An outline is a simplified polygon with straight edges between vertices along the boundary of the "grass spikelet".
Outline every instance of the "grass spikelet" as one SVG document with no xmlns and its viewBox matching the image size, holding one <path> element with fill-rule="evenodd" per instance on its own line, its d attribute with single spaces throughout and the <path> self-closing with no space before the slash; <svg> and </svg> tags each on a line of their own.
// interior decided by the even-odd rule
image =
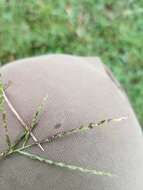
<svg viewBox="0 0 143 190">
<path fill-rule="evenodd" d="M 24 139 L 23 147 L 24 146 L 26 145 L 28 141 L 30 136 L 30 132 L 31 131 L 33 131 L 33 130 L 37 125 L 38 123 L 43 110 L 46 102 L 48 98 L 48 96 L 45 96 L 43 99 L 42 103 L 38 106 L 38 108 L 34 114 L 30 128 L 30 129 L 31 130 L 26 132 Z"/>
<path fill-rule="evenodd" d="M 40 143 L 51 142 L 57 139 L 57 138 L 61 138 L 66 136 L 71 135 L 75 133 L 77 133 L 85 131 L 96 128 L 97 127 L 102 127 L 106 124 L 107 124 L 111 122 L 119 122 L 123 120 L 127 119 L 127 117 L 120 117 L 118 118 L 106 119 L 101 121 L 97 123 L 90 123 L 87 125 L 83 125 L 77 128 L 74 128 L 70 130 L 60 132 L 55 134 L 51 136 L 49 136 L 45 138 L 41 141 L 40 142 Z"/>
<path fill-rule="evenodd" d="M 127 119 L 127 117 L 118 117 L 120 118 L 106 119 L 101 121 L 97 123 L 91 123 L 87 125 L 83 125 L 77 128 L 74 128 L 70 130 L 60 132 L 55 134 L 51 136 L 46 137 L 41 140 L 37 142 L 31 143 L 33 144 L 25 145 L 25 146 L 18 149 L 17 150 L 21 151 L 29 148 L 38 144 L 39 143 L 41 144 L 46 143 L 50 143 L 59 138 L 62 138 L 66 136 L 71 135 L 75 133 L 82 132 L 87 130 L 94 129 L 96 127 L 103 127 L 105 123 L 106 124 L 110 122 L 119 122 L 123 120 Z M 22 135 L 21 137 L 23 137 Z"/>
<path fill-rule="evenodd" d="M 3 127 L 5 131 L 5 135 L 7 144 L 10 150 L 11 146 L 11 142 L 8 131 L 7 118 L 6 111 L 3 111 L 2 115 Z"/>
<path fill-rule="evenodd" d="M 106 172 L 94 170 L 89 169 L 73 165 L 66 164 L 62 162 L 59 162 L 47 159 L 47 158 L 42 157 L 38 155 L 33 154 L 28 152 L 22 151 L 17 151 L 18 153 L 27 157 L 33 160 L 35 160 L 45 163 L 49 165 L 53 165 L 61 168 L 67 168 L 65 169 L 76 171 L 76 170 L 84 173 L 88 173 L 96 175 L 103 176 L 113 177 L 114 175 L 108 172 Z"/>
<path fill-rule="evenodd" d="M 4 104 L 5 102 L 4 96 L 3 95 L 4 87 L 2 82 L 0 79 L 0 111 L 2 114 L 2 124 L 5 132 L 6 142 L 10 150 L 11 146 L 11 142 L 8 131 L 7 116 Z"/>
</svg>

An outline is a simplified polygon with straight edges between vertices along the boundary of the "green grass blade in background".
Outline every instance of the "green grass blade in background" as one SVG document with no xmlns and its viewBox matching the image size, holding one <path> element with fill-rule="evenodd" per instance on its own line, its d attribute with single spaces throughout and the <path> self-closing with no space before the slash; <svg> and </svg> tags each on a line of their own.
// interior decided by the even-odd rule
<svg viewBox="0 0 143 190">
<path fill-rule="evenodd" d="M 129 97 L 141 123 L 143 126 L 143 105 L 142 101 L 143 93 L 143 18 L 143 0 L 137 0 L 80 0 L 81 1 L 74 0 L 66 1 L 68 0 L 27 0 L 23 1 L 13 0 L 8 1 L 6 0 L 0 0 L 0 61 L 2 64 L 17 59 L 25 57 L 50 53 L 67 53 L 79 55 L 96 55 L 100 56 L 104 63 L 108 65 L 111 68 L 115 75 L 123 85 Z"/>
</svg>

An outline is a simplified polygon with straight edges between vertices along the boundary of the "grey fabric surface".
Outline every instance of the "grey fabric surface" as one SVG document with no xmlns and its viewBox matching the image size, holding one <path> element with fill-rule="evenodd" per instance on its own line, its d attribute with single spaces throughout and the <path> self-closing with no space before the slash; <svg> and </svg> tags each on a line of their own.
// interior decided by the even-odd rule
<svg viewBox="0 0 143 190">
<path fill-rule="evenodd" d="M 108 118 L 124 116 L 128 116 L 128 120 L 117 123 L 112 123 L 104 128 L 100 128 L 90 131 L 70 136 L 57 140 L 53 143 L 44 145 L 45 150 L 42 154 L 50 159 L 98 170 L 109 171 L 119 176 L 114 178 L 97 176 L 59 168 L 54 166 L 49 166 L 29 159 L 19 155 L 12 156 L 0 162 L 0 190 L 48 190 L 139 190 L 143 190 L 143 143 L 142 132 L 126 96 L 121 89 L 111 77 L 98 58 L 91 57 L 87 58 L 65 55 L 50 55 L 21 60 L 8 64 L 1 69 L 4 82 L 12 81 L 12 85 L 7 90 L 7 95 L 18 111 L 27 123 L 31 122 L 33 114 L 37 107 L 41 102 L 43 97 L 47 94 L 49 96 L 47 104 L 38 126 L 33 133 L 40 139 L 48 135 L 51 135 L 59 131 L 66 130 L 91 122 L 97 122 L 103 119 Z M 14 140 L 22 130 L 20 125 L 7 107 L 9 128 L 11 138 Z M 0 151 L 6 148 L 2 127 L 1 126 L 0 139 Z M 29 151 L 41 154 L 39 148 L 35 147 Z M 56 124 L 61 124 L 60 129 L 55 129 Z"/>
</svg>

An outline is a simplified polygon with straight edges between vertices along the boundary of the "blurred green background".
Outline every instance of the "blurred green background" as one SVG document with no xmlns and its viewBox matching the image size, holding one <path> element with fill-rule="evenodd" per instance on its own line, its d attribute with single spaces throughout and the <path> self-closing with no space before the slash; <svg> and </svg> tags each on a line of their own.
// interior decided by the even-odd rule
<svg viewBox="0 0 143 190">
<path fill-rule="evenodd" d="M 104 63 L 110 67 L 115 75 L 123 85 L 130 99 L 140 121 L 143 127 L 143 0 L 65 0 L 0 0 L 0 60 L 1 64 L 17 59 L 25 57 L 50 53 L 67 53 L 79 55 L 95 55 L 100 56 Z"/>
</svg>

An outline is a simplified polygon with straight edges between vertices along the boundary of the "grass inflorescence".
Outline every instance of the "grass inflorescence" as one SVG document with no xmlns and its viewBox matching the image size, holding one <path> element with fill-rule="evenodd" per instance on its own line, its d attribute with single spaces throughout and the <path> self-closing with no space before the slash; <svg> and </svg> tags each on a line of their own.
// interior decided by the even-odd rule
<svg viewBox="0 0 143 190">
<path fill-rule="evenodd" d="M 1 82 L 0 85 L 0 105 L 2 114 L 2 118 L 3 126 L 5 132 L 6 142 L 8 146 L 8 148 L 4 151 L 0 153 L 0 160 L 5 158 L 11 155 L 16 156 L 16 154 L 19 154 L 29 158 L 33 160 L 36 160 L 42 163 L 68 169 L 69 170 L 76 170 L 81 172 L 88 173 L 101 176 L 115 176 L 109 172 L 99 171 L 98 171 L 94 169 L 89 169 L 74 165 L 64 163 L 59 161 L 51 160 L 46 157 L 44 157 L 41 155 L 34 154 L 29 152 L 28 149 L 34 146 L 38 146 L 39 147 L 43 150 L 42 145 L 44 143 L 50 143 L 54 141 L 58 138 L 63 138 L 66 136 L 71 135 L 96 128 L 97 127 L 102 127 L 106 124 L 110 123 L 111 122 L 118 122 L 122 120 L 126 119 L 126 117 L 115 118 L 109 119 L 105 119 L 97 123 L 90 123 L 86 125 L 82 125 L 79 127 L 57 133 L 51 136 L 48 136 L 40 140 L 37 139 L 32 132 L 35 127 L 37 127 L 40 118 L 46 101 L 47 101 L 47 96 L 45 97 L 40 105 L 37 109 L 34 115 L 30 126 L 27 125 L 16 111 L 14 107 L 11 103 L 7 96 L 4 88 Z M 10 110 L 12 111 L 17 119 L 17 120 L 21 122 L 21 124 L 25 126 L 24 129 L 25 129 L 18 139 L 16 141 L 12 142 L 9 135 L 8 131 L 7 116 L 4 105 L 6 103 L 11 108 Z M 32 138 L 33 137 L 34 142 L 30 144 L 28 144 L 29 139 L 30 137 Z M 32 136 L 29 135 L 32 133 Z M 22 143 L 22 146 L 19 145 Z"/>
</svg>

